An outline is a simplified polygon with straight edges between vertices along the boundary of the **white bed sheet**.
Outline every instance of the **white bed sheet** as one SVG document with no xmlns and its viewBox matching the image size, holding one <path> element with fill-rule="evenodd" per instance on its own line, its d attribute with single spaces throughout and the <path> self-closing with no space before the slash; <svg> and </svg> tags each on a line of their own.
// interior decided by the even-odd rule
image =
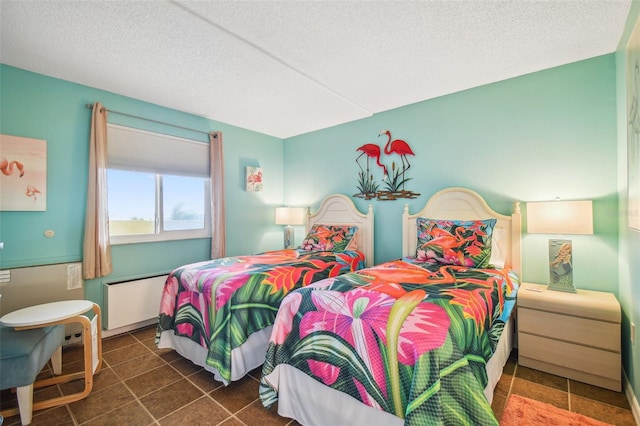
<svg viewBox="0 0 640 426">
<path fill-rule="evenodd" d="M 266 378 L 278 391 L 278 412 L 281 416 L 294 419 L 303 425 L 315 425 L 320 426 L 329 425 L 344 426 L 348 425 L 385 426 L 401 426 L 405 421 L 391 414 L 366 405 L 346 394 L 328 387 L 287 364 L 280 364 Z M 494 389 L 500 378 L 513 346 L 513 320 L 509 320 L 506 325 L 494 354 L 487 364 L 488 383 L 484 392 L 489 402 L 492 402 Z M 301 389 L 305 390 L 304 394 L 300 394 Z"/>
</svg>

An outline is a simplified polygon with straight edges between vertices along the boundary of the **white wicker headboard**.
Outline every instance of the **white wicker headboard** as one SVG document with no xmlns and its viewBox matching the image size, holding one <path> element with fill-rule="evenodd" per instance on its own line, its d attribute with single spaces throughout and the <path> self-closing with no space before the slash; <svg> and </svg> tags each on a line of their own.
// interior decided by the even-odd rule
<svg viewBox="0 0 640 426">
<path fill-rule="evenodd" d="M 357 240 L 358 250 L 364 253 L 366 266 L 373 266 L 374 262 L 374 218 L 372 206 L 368 205 L 368 211 L 365 215 L 359 211 L 351 199 L 344 195 L 340 194 L 334 194 L 327 197 L 322 203 L 318 211 L 313 215 L 308 210 L 306 229 L 307 234 L 313 224 L 336 225 L 354 225 L 358 226 L 357 235 Z"/>
<path fill-rule="evenodd" d="M 502 215 L 494 211 L 479 194 L 469 189 L 453 187 L 439 191 L 430 198 L 423 209 L 414 214 L 410 215 L 406 204 L 403 214 L 403 247 L 402 256 L 415 255 L 417 240 L 417 231 L 416 218 L 421 217 L 435 219 L 468 220 L 497 218 L 492 243 L 492 249 L 504 255 L 505 267 L 513 269 L 521 276 L 521 220 L 519 202 L 515 202 L 513 212 L 511 216 Z"/>
</svg>

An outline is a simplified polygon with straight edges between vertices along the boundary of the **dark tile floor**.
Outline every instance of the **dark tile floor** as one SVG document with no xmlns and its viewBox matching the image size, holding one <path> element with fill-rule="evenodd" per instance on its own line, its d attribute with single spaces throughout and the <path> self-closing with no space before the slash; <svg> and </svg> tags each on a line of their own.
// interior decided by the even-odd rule
<svg viewBox="0 0 640 426">
<path fill-rule="evenodd" d="M 516 394 L 546 403 L 608 423 L 620 426 L 636 426 L 636 422 L 625 394 L 608 390 L 521 366 L 517 364 L 517 350 L 514 350 L 495 389 L 492 407 L 497 418 L 501 417 L 509 395 Z"/>
<path fill-rule="evenodd" d="M 226 426 L 253 425 L 267 426 L 283 425 L 298 426 L 296 421 L 278 416 L 275 410 L 267 411 L 262 407 L 258 395 L 260 368 L 254 371 L 243 379 L 225 387 L 214 381 L 209 373 L 170 350 L 158 350 L 154 344 L 155 328 L 151 327 L 104 339 L 103 346 L 103 367 L 95 377 L 93 390 L 87 398 L 64 406 L 34 412 L 32 425 L 137 425 L 222 425 Z M 495 391 L 493 410 L 500 419 L 507 399 L 512 392 L 617 425 L 636 425 L 624 394 L 609 391 L 516 365 L 515 350 Z M 82 367 L 82 351 L 80 347 L 67 347 L 63 352 L 63 373 L 80 371 Z M 78 391 L 79 383 L 73 382 L 67 384 L 38 390 L 34 397 L 35 401 Z M 2 408 L 16 405 L 15 396 L 7 390 L 0 394 Z M 3 426 L 20 424 L 19 415 L 5 419 Z M 48 370 L 42 375 L 51 375 Z"/>
</svg>

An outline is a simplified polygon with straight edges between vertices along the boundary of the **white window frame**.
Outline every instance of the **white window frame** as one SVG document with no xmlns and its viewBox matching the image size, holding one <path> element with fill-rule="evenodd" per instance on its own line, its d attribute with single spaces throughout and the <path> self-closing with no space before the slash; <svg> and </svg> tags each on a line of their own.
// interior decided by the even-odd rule
<svg viewBox="0 0 640 426">
<path fill-rule="evenodd" d="M 132 162 L 138 161 L 138 165 L 134 164 L 130 166 L 125 164 L 127 159 L 120 155 L 119 164 L 107 167 L 110 169 L 155 174 L 155 232 L 151 234 L 110 235 L 110 244 L 115 245 L 167 241 L 207 238 L 211 238 L 212 234 L 211 227 L 211 183 L 208 174 L 208 144 L 201 142 L 137 129 L 108 123 L 107 132 L 122 132 L 130 138 L 138 136 L 147 142 L 141 142 L 140 148 L 147 150 L 145 145 L 157 141 L 164 143 L 195 143 L 207 146 L 206 167 L 206 177 L 204 173 L 204 165 L 200 156 L 196 161 L 199 172 L 189 177 L 202 178 L 204 182 L 204 228 L 200 229 L 178 230 L 163 230 L 164 223 L 162 193 L 162 176 L 178 176 L 191 175 L 189 158 L 183 159 L 182 166 L 178 165 L 175 172 L 171 173 L 171 168 L 165 165 L 169 163 L 175 164 L 176 155 L 174 151 L 166 155 L 171 156 L 172 162 L 162 161 L 162 158 L 156 158 L 149 162 L 149 165 L 144 164 L 140 167 L 139 159 Z M 118 149 L 116 142 L 114 149 Z M 132 143 L 128 139 L 127 144 Z M 155 161 L 156 167 L 152 166 Z"/>
</svg>

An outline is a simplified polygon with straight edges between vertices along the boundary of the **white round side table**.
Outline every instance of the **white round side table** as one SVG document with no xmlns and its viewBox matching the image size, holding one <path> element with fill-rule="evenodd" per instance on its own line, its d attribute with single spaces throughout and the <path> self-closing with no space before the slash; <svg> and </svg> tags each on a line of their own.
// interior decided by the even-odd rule
<svg viewBox="0 0 640 426">
<path fill-rule="evenodd" d="M 60 321 L 77 316 L 89 311 L 93 308 L 93 302 L 86 300 L 67 300 L 42 304 L 23 308 L 12 312 L 5 315 L 0 318 L 0 322 L 7 326 L 14 327 L 41 326 L 48 323 Z"/>
</svg>

